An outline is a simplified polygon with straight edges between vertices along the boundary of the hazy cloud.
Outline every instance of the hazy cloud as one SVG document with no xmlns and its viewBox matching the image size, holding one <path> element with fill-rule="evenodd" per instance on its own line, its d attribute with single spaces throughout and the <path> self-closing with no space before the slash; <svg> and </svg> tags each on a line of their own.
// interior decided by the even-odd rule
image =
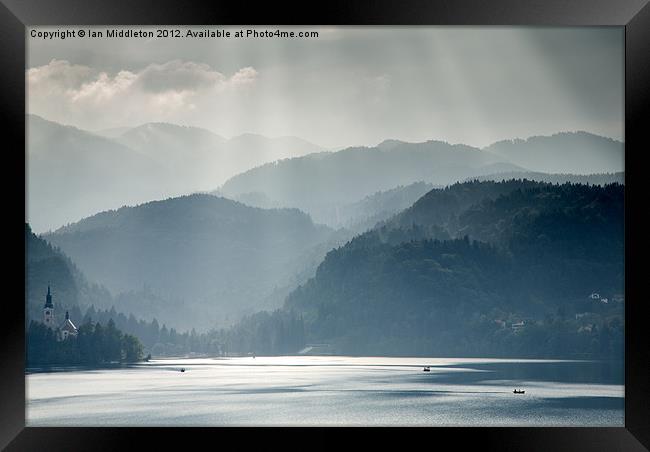
<svg viewBox="0 0 650 452">
<path fill-rule="evenodd" d="M 258 74 L 254 68 L 250 67 L 247 67 L 240 70 L 231 77 L 230 82 L 234 86 L 251 84 L 255 81 Z"/>
<path fill-rule="evenodd" d="M 64 60 L 59 60 L 53 59 L 50 63 L 39 67 L 31 68 L 27 71 L 28 83 L 31 92 L 34 93 L 34 90 L 42 90 L 39 94 L 58 93 L 77 88 L 90 79 L 94 71 L 89 67 L 81 65 L 74 65 Z"/>
<path fill-rule="evenodd" d="M 179 60 L 175 60 L 162 64 L 152 64 L 148 66 L 139 73 L 137 77 L 137 81 L 141 86 L 143 90 L 157 93 L 171 91 L 194 91 L 205 88 L 210 88 L 222 84 L 226 81 L 226 77 L 222 74 L 213 70 L 206 64 L 199 64 L 192 62 L 184 62 Z"/>
<path fill-rule="evenodd" d="M 253 67 L 244 67 L 229 77 L 205 64 L 179 60 L 173 60 L 160 64 L 150 64 L 137 71 L 121 70 L 113 74 L 95 70 L 88 66 L 73 64 L 65 60 L 54 59 L 47 64 L 27 70 L 30 112 L 45 115 L 59 121 L 77 123 L 83 116 L 104 117 L 104 121 L 111 123 L 130 117 L 142 122 L 168 117 L 182 110 L 195 110 L 196 100 L 204 96 L 213 96 L 228 91 L 235 91 L 255 83 L 258 73 Z M 59 113 L 53 116 L 51 111 L 54 106 Z"/>
</svg>

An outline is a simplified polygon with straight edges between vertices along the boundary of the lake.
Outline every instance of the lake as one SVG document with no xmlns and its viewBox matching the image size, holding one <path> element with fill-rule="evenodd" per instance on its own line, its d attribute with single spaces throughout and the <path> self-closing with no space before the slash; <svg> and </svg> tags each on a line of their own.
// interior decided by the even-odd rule
<svg viewBox="0 0 650 452">
<path fill-rule="evenodd" d="M 321 426 L 327 425 L 374 426 L 624 426 L 624 394 L 623 363 L 553 360 L 419 358 L 285 356 L 268 357 L 161 359 L 122 368 L 29 373 L 26 377 L 26 417 L 28 426 Z M 525 394 L 512 394 L 514 388 L 525 390 Z M 423 372 L 423 366 L 430 366 L 430 372 Z"/>
</svg>

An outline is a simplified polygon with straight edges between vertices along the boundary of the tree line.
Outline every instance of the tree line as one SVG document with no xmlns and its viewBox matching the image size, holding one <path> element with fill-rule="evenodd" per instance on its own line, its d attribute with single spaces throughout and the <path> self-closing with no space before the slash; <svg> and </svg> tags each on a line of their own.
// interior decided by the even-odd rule
<svg viewBox="0 0 650 452">
<path fill-rule="evenodd" d="M 143 359 L 143 347 L 139 339 L 133 335 L 124 333 L 116 327 L 115 322 L 109 320 L 105 327 L 99 322 L 88 322 L 79 326 L 77 336 L 69 336 L 64 340 L 59 340 L 59 331 L 49 328 L 40 322 L 31 321 L 27 333 L 27 366 L 50 365 L 98 365 L 119 362 L 136 362 Z"/>
<path fill-rule="evenodd" d="M 157 319 L 149 321 L 138 319 L 132 314 L 127 315 L 116 311 L 114 307 L 109 310 L 100 310 L 91 305 L 83 316 L 82 324 L 97 322 L 101 324 L 112 323 L 119 329 L 138 338 L 141 342 L 145 353 L 154 356 L 177 356 L 191 353 L 206 354 L 214 356 L 254 353 L 261 355 L 294 354 L 304 347 L 306 339 L 304 321 L 301 315 L 290 310 L 276 310 L 272 312 L 262 311 L 245 317 L 232 326 L 199 333 L 193 328 L 188 331 L 180 332 L 176 329 L 165 324 L 160 325 Z M 71 312 L 71 319 L 81 318 L 81 310 L 76 306 Z"/>
</svg>

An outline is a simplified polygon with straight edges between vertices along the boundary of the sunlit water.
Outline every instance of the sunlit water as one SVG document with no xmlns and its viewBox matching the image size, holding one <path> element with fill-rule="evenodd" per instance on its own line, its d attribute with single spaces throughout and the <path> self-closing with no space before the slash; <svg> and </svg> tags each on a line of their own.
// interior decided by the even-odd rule
<svg viewBox="0 0 650 452">
<path fill-rule="evenodd" d="M 213 359 L 161 359 L 127 368 L 37 373 L 27 374 L 27 425 L 32 426 L 190 426 L 307 425 L 311 426 L 332 425 L 523 426 L 624 426 L 624 390 L 621 364 L 578 361 L 345 357 L 247 357 Z M 515 388 L 525 390 L 525 394 L 512 394 Z M 423 372 L 423 366 L 430 366 L 431 372 Z"/>
</svg>

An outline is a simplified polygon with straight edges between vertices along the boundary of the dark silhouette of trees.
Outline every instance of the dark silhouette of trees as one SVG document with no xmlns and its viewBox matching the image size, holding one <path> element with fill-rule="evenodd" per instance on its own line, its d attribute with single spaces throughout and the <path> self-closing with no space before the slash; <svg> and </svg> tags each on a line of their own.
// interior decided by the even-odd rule
<svg viewBox="0 0 650 452">
<path fill-rule="evenodd" d="M 94 324 L 90 322 L 82 324 L 79 328 L 77 336 L 70 336 L 66 339 L 61 341 L 57 340 L 57 333 L 40 322 L 31 321 L 27 333 L 27 362 L 28 366 L 47 365 L 97 365 L 114 362 L 135 362 L 141 360 L 143 355 L 143 348 L 138 338 L 132 335 L 124 334 L 116 328 L 115 323 L 110 320 L 105 328 L 99 323 Z"/>
</svg>

